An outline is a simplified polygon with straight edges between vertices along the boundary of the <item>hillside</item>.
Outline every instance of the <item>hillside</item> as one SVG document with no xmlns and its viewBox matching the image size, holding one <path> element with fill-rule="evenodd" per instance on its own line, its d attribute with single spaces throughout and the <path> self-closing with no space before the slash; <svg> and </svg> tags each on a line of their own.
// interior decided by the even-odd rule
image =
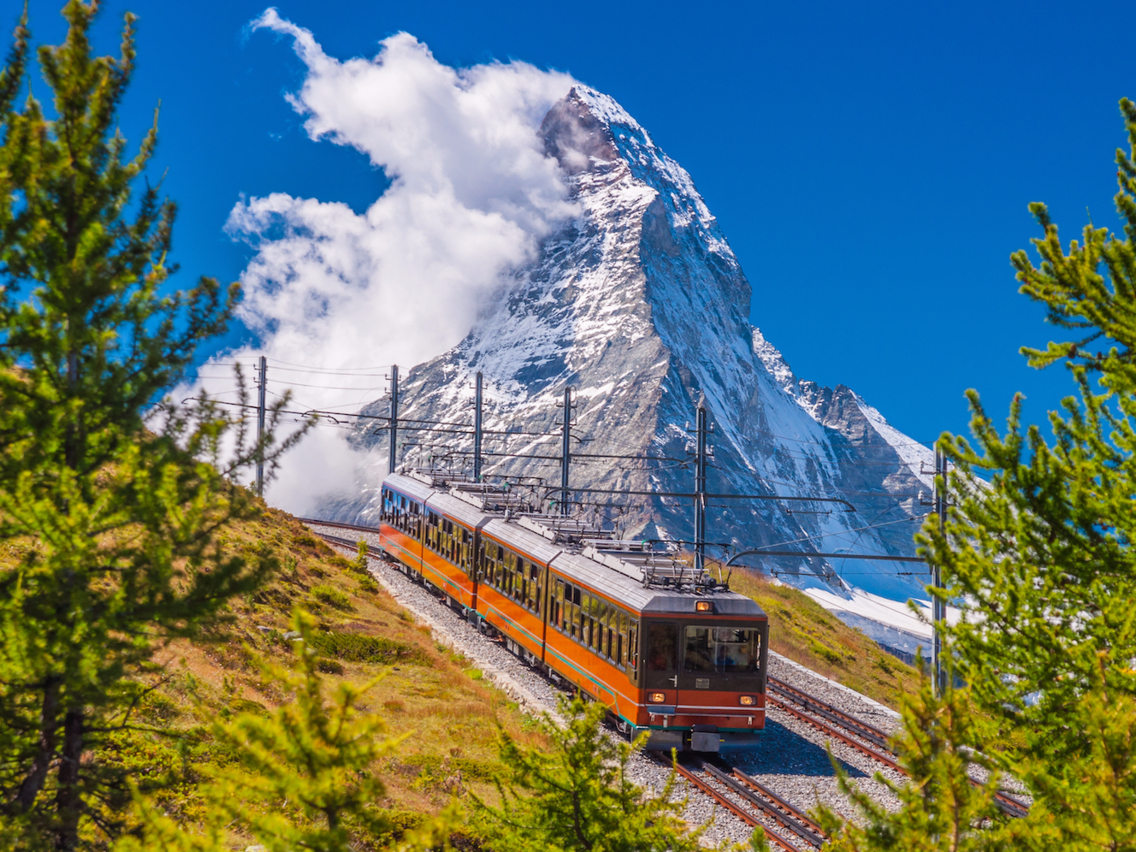
<svg viewBox="0 0 1136 852">
<path fill-rule="evenodd" d="M 437 814 L 456 796 L 470 789 L 492 800 L 495 792 L 491 782 L 500 769 L 496 748 L 498 724 L 522 744 L 539 741 L 531 723 L 505 695 L 488 684 L 465 658 L 434 643 L 429 628 L 418 624 L 383 589 L 290 516 L 269 508 L 258 521 L 234 525 L 221 538 L 228 552 L 268 551 L 281 563 L 277 576 L 257 593 L 231 605 L 228 622 L 217 626 L 209 637 L 193 642 L 179 641 L 160 651 L 140 678 L 161 684 L 143 700 L 133 721 L 140 727 L 152 727 L 175 735 L 134 730 L 115 735 L 110 759 L 128 768 L 139 785 L 174 783 L 157 794 L 157 801 L 166 812 L 193 825 L 203 813 L 196 787 L 209 768 L 227 765 L 234 757 L 214 742 L 209 726 L 243 711 L 265 712 L 279 705 L 278 690 L 263 681 L 257 659 L 287 666 L 294 652 L 288 637 L 293 606 L 302 606 L 314 615 L 329 694 L 341 678 L 362 685 L 386 670 L 387 676 L 365 695 L 361 707 L 385 718 L 389 735 L 407 735 L 396 756 L 381 759 L 373 769 L 386 784 L 387 798 L 378 804 L 401 826 L 412 826 L 425 814 Z M 12 544 L 0 557 L 0 570 L 11 565 L 23 548 Z"/>
<path fill-rule="evenodd" d="M 301 606 L 314 614 L 326 680 L 331 687 L 341 679 L 362 685 L 384 671 L 388 674 L 365 696 L 363 708 L 383 716 L 392 735 L 408 735 L 396 756 L 382 758 L 373 768 L 387 786 L 387 798 L 378 804 L 399 826 L 411 827 L 425 814 L 435 814 L 467 789 L 494 800 L 492 780 L 501 770 L 495 745 L 498 724 L 524 744 L 539 741 L 531 721 L 460 654 L 444 648 L 366 573 L 334 551 L 289 514 L 268 508 L 259 520 L 231 526 L 221 539 L 228 553 L 268 553 L 280 562 L 278 574 L 262 590 L 231 605 L 227 620 L 200 641 L 179 641 L 161 650 L 140 678 L 161 682 L 140 706 L 134 721 L 175 735 L 133 730 L 112 740 L 113 757 L 142 785 L 166 786 L 156 797 L 164 811 L 193 825 L 203 815 L 197 785 L 211 768 L 223 766 L 234 758 L 211 737 L 210 724 L 242 712 L 265 713 L 279 705 L 280 694 L 262 678 L 257 659 L 287 665 L 293 653 L 288 634 L 293 607 Z M 772 650 L 893 707 L 901 690 L 914 687 L 915 671 L 879 650 L 866 636 L 844 625 L 801 592 L 747 572 L 734 572 L 732 587 L 754 598 L 770 614 Z M 21 549 L 11 545 L 0 561 L 10 565 Z M 367 846 L 381 838 L 360 838 Z"/>
<path fill-rule="evenodd" d="M 916 669 L 885 652 L 871 639 L 859 630 L 848 626 L 799 589 L 771 580 L 757 573 L 735 570 L 730 582 L 731 588 L 754 599 L 767 612 L 770 623 L 770 649 L 789 659 L 895 709 L 902 693 L 916 691 L 919 677 Z"/>
</svg>

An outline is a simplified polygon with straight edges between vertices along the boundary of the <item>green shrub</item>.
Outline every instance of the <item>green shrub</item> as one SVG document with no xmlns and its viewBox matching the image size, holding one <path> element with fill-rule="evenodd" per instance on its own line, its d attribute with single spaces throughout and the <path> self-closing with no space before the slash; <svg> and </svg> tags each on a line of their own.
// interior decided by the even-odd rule
<svg viewBox="0 0 1136 852">
<path fill-rule="evenodd" d="M 310 593 L 315 600 L 341 610 L 351 610 L 352 606 L 347 595 L 337 589 L 327 585 L 318 585 L 311 588 Z"/>
<path fill-rule="evenodd" d="M 350 662 L 363 662 L 385 664 L 401 663 L 406 664 L 428 664 L 429 660 L 419 647 L 383 637 L 329 631 L 323 632 L 313 632 L 310 640 L 318 652 L 326 657 L 331 657 Z"/>
<path fill-rule="evenodd" d="M 293 543 L 298 546 L 306 548 L 311 548 L 318 549 L 319 541 L 310 533 L 302 532 L 293 535 Z"/>
</svg>

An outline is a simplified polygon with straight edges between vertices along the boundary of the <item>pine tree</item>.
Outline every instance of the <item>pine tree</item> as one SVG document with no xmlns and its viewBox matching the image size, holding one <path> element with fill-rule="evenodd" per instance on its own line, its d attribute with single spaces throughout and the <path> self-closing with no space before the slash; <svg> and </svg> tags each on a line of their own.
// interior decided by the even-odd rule
<svg viewBox="0 0 1136 852">
<path fill-rule="evenodd" d="M 561 713 L 568 721 L 563 729 L 546 717 L 539 724 L 552 743 L 548 751 L 526 748 L 502 732 L 500 754 L 509 774 L 498 786 L 501 802 L 496 808 L 475 800 L 495 852 L 529 852 L 535 850 L 590 852 L 680 852 L 700 849 L 701 830 L 689 834 L 680 818 L 682 804 L 671 801 L 674 779 L 673 775 L 661 795 L 650 795 L 627 778 L 628 763 L 633 753 L 643 745 L 616 741 L 604 733 L 601 724 L 606 708 L 601 704 L 586 705 L 579 699 L 561 704 Z"/>
<path fill-rule="evenodd" d="M 1033 368 L 1066 367 L 1076 391 L 1049 415 L 1050 439 L 1038 425 L 1022 425 L 1020 396 L 1011 405 L 1006 434 L 999 433 L 975 392 L 970 391 L 973 441 L 947 434 L 938 442 L 956 466 L 946 483 L 951 504 L 945 529 L 932 518 L 918 536 L 929 557 L 943 568 L 944 587 L 930 593 L 963 607 L 962 622 L 944 628 L 952 661 L 968 688 L 966 704 L 951 692 L 939 700 L 924 695 L 908 707 L 900 754 L 921 759 L 927 737 L 943 740 L 915 780 L 932 784 L 933 796 L 905 792 L 901 812 L 892 815 L 860 801 L 869 828 L 836 827 L 843 848 L 865 850 L 901 849 L 896 838 L 923 839 L 926 849 L 1136 850 L 1136 555 L 1132 548 L 1136 527 L 1136 188 L 1136 104 L 1120 101 L 1131 149 L 1117 152 L 1117 208 L 1124 224 L 1122 235 L 1088 224 L 1066 250 L 1044 204 L 1029 205 L 1044 234 L 1033 242 L 1040 264 L 1022 250 L 1011 257 L 1023 293 L 1046 307 L 1048 322 L 1070 335 L 1041 349 L 1021 349 Z M 970 747 L 993 769 L 1018 778 L 1034 800 L 1028 818 L 1008 822 L 989 817 L 983 795 L 949 783 L 962 778 L 958 755 Z M 955 720 L 981 715 L 982 726 L 943 724 L 942 713 Z M 962 831 L 949 831 L 942 820 L 954 813 Z"/>
<path fill-rule="evenodd" d="M 266 557 L 249 561 L 223 554 L 216 534 L 227 522 L 259 511 L 237 479 L 259 453 L 270 467 L 289 442 L 251 447 L 243 421 L 234 426 L 208 401 L 184 409 L 160 400 L 183 377 L 199 342 L 224 330 L 240 292 L 206 277 L 190 290 L 166 295 L 174 205 L 147 182 L 135 195 L 158 139 L 155 123 L 132 158 L 116 125 L 116 111 L 134 70 L 134 18 L 127 14 L 118 58 L 93 56 L 88 34 L 98 3 L 70 0 L 62 11 L 70 27 L 63 44 L 38 48 L 38 64 L 53 97 L 53 117 L 30 95 L 17 110 L 15 100 L 28 75 L 29 37 L 24 17 L 0 82 L 0 485 L 0 540 L 17 563 L 0 568 L 0 836 L 23 847 L 77 848 L 100 832 L 113 833 L 127 789 L 102 758 L 109 734 L 127 727 L 147 683 L 138 670 L 160 643 L 197 633 L 234 596 L 255 588 L 274 566 Z"/>
<path fill-rule="evenodd" d="M 393 827 L 375 807 L 386 796 L 384 785 L 374 772 L 376 760 L 395 751 L 405 736 L 387 738 L 385 724 L 379 716 L 359 711 L 360 699 L 383 677 L 359 687 L 342 680 L 329 698 L 319 671 L 319 657 L 310 641 L 312 628 L 311 618 L 297 611 L 293 618 L 297 662 L 294 671 L 261 662 L 265 682 L 283 691 L 283 703 L 269 718 L 257 713 L 242 713 L 230 722 L 218 722 L 212 727 L 216 742 L 238 757 L 238 764 L 215 770 L 201 791 L 209 809 L 209 821 L 203 828 L 179 826 L 140 799 L 141 830 L 138 838 L 123 838 L 115 852 L 136 852 L 157 847 L 175 852 L 219 852 L 230 847 L 232 836 L 247 836 L 270 852 L 291 852 L 298 849 L 344 852 L 358 847 L 360 841 L 393 836 Z M 427 822 L 411 837 L 399 842 L 406 849 L 444 843 L 454 818 L 453 811 Z"/>
<path fill-rule="evenodd" d="M 935 850 L 969 852 L 1007 848 L 1005 831 L 991 831 L 992 824 L 1004 828 L 1007 820 L 993 802 L 1000 776 L 977 749 L 983 742 L 971 712 L 969 695 L 949 684 L 941 697 L 934 696 L 930 679 L 924 676 L 919 693 L 904 698 L 901 726 L 895 744 L 899 762 L 909 778 L 899 784 L 878 773 L 876 779 L 894 793 L 901 805 L 898 811 L 888 808 L 858 788 L 834 758 L 840 789 L 850 798 L 862 819 L 851 823 L 830 807 L 822 805 L 817 814 L 819 823 L 831 839 L 826 848 L 836 852 L 931 852 Z M 984 769 L 984 784 L 971 782 Z M 986 830 L 977 832 L 976 826 L 985 822 Z"/>
<path fill-rule="evenodd" d="M 1126 99 L 1120 102 L 1131 151 L 1117 150 L 1117 209 L 1124 223 L 1121 236 L 1089 224 L 1066 250 L 1044 204 L 1029 205 L 1044 233 L 1032 242 L 1041 262 L 1037 266 L 1024 250 L 1011 256 L 1023 293 L 1045 306 L 1049 323 L 1072 334 L 1072 339 L 1050 342 L 1045 349 L 1022 348 L 1033 368 L 1065 365 L 1077 391 L 1048 417 L 1053 440 L 1047 440 L 1039 426 L 1022 427 L 1020 398 L 1013 401 L 1006 435 L 998 434 L 975 392 L 971 392 L 973 442 L 947 436 L 940 442 L 957 466 L 949 487 L 954 506 L 945 531 L 927 528 L 930 557 L 943 565 L 947 596 L 966 602 L 967 619 L 949 633 L 961 674 L 969 682 L 978 707 L 995 717 L 1000 728 L 986 748 L 1029 785 L 1068 848 L 1107 849 L 1136 846 L 1135 715 L 1131 712 L 1136 694 L 1136 554 L 1132 549 L 1136 523 L 1132 500 L 1136 490 L 1136 204 L 1136 106 Z M 1089 839 L 1087 819 L 1105 828 L 1098 841 Z M 974 485 L 979 472 L 991 474 L 989 488 Z M 1128 729 L 1127 744 L 1115 732 Z M 1112 721 L 1102 728 L 1102 712 Z"/>
</svg>

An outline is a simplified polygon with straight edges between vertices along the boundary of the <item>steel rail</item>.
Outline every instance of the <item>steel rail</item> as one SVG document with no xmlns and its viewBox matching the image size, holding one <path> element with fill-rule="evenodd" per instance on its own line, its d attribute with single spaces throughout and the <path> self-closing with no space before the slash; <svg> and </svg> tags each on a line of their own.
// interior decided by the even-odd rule
<svg viewBox="0 0 1136 852">
<path fill-rule="evenodd" d="M 767 693 L 767 702 L 791 714 L 824 733 L 835 738 L 899 773 L 905 776 L 910 774 L 896 762 L 894 754 L 890 749 L 881 752 L 845 735 L 821 719 L 810 714 L 818 712 L 802 703 L 808 712 L 801 711 Z M 1028 813 L 1029 807 L 1023 802 L 1001 791 L 996 791 L 993 795 L 994 803 L 1004 814 L 1017 818 L 1025 817 Z M 867 723 L 852 718 L 849 722 L 834 719 L 834 724 L 844 725 L 853 736 L 871 739 L 857 728 L 862 726 L 883 733 Z M 811 698 L 812 702 L 826 707 L 833 711 L 833 715 L 848 716 L 818 699 Z M 978 787 L 983 786 L 971 777 L 970 782 L 972 786 Z M 803 696 L 808 694 L 789 686 L 788 691 L 800 692 Z M 775 682 L 775 678 L 768 678 L 769 682 Z M 793 699 L 799 703 L 805 699 Z M 776 683 L 785 686 L 782 681 Z"/>
<path fill-rule="evenodd" d="M 806 816 L 755 781 L 743 775 L 748 780 L 744 783 L 711 763 L 703 763 L 700 767 L 718 781 L 768 817 L 818 849 L 824 845 L 825 839 L 823 835 L 815 825 L 805 825 L 810 822 Z"/>
<path fill-rule="evenodd" d="M 832 705 L 798 688 L 770 676 L 767 680 L 770 688 L 796 702 L 807 709 L 835 723 L 852 729 L 855 733 L 883 749 L 889 750 L 889 734 L 874 726 L 844 712 Z"/>
<path fill-rule="evenodd" d="M 651 757 L 663 767 L 672 769 L 680 777 L 687 781 L 730 813 L 752 828 L 761 827 L 768 839 L 785 852 L 801 852 L 798 848 L 776 832 L 764 825 L 753 815 L 700 778 L 693 772 L 675 761 L 673 763 L 657 752 L 651 752 Z"/>
<path fill-rule="evenodd" d="M 305 524 L 312 524 L 343 529 L 348 529 L 366 532 L 381 533 L 381 528 L 363 525 L 342 523 L 310 518 L 299 517 L 297 520 Z"/>
<path fill-rule="evenodd" d="M 806 814 L 784 800 L 767 787 L 763 785 L 751 776 L 736 767 L 731 767 L 733 775 L 743 783 L 751 787 L 762 795 L 767 797 L 779 807 L 785 810 L 797 820 L 824 839 L 824 830 Z"/>
<path fill-rule="evenodd" d="M 1027 816 L 1029 812 L 1029 806 L 1020 800 L 1008 794 L 998 790 L 994 794 L 994 804 L 1007 815 L 1018 818 L 1023 818 Z M 977 781 L 971 778 L 971 783 L 976 786 L 980 786 Z"/>
<path fill-rule="evenodd" d="M 875 760 L 902 774 L 907 774 L 891 756 L 882 753 L 860 741 L 846 735 L 818 717 L 797 709 L 789 704 L 767 693 L 766 700 L 775 707 L 789 713 L 809 725 L 855 749 Z"/>
</svg>

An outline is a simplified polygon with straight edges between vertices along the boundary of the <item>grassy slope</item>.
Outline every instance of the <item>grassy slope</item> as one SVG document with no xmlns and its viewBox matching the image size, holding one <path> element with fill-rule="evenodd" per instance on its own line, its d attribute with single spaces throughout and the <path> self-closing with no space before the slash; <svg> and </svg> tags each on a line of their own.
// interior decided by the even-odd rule
<svg viewBox="0 0 1136 852">
<path fill-rule="evenodd" d="M 427 626 L 415 624 L 409 614 L 388 594 L 290 516 L 270 509 L 262 521 L 229 530 L 226 545 L 235 550 L 270 547 L 283 564 L 277 579 L 257 594 L 232 606 L 236 622 L 225 629 L 229 636 L 216 644 L 188 643 L 169 649 L 165 656 L 183 673 L 178 684 L 184 698 L 197 697 L 203 702 L 181 701 L 184 724 L 193 725 L 228 705 L 274 707 L 274 697 L 262 691 L 258 669 L 252 664 L 250 650 L 270 658 L 285 658 L 291 653 L 283 635 L 289 628 L 290 612 L 298 604 L 314 614 L 330 640 L 319 649 L 329 657 L 329 682 L 341 677 L 364 684 L 384 670 L 389 673 L 365 698 L 367 707 L 385 717 L 391 734 L 409 734 L 396 757 L 383 759 L 377 770 L 387 786 L 388 800 L 381 805 L 397 812 L 436 813 L 465 787 L 492 798 L 491 781 L 499 772 L 496 748 L 497 723 L 522 742 L 532 742 L 531 722 L 499 691 L 489 685 L 467 659 L 434 643 Z M 343 634 L 373 639 L 345 639 Z"/>
<path fill-rule="evenodd" d="M 142 679 L 163 684 L 141 704 L 134 721 L 175 733 L 176 737 L 138 732 L 118 734 L 106 757 L 126 765 L 136 781 L 178 779 L 156 795 L 164 810 L 191 824 L 203 814 L 195 786 L 209 767 L 225 765 L 233 758 L 213 741 L 209 726 L 242 711 L 262 713 L 280 704 L 279 688 L 263 683 L 258 658 L 286 666 L 292 655 L 291 643 L 285 640 L 294 606 L 305 607 L 317 619 L 328 696 L 341 677 L 362 685 L 386 670 L 387 676 L 364 696 L 362 708 L 384 717 L 390 735 L 408 734 L 396 756 L 383 757 L 374 768 L 386 785 L 387 799 L 377 804 L 391 813 L 397 824 L 412 825 L 420 814 L 435 814 L 466 788 L 492 801 L 496 798 L 492 780 L 500 771 L 496 745 L 498 723 L 521 743 L 544 745 L 543 737 L 533 731 L 532 721 L 487 682 L 466 658 L 435 643 L 427 627 L 417 624 L 393 598 L 295 520 L 282 512 L 269 509 L 260 520 L 231 527 L 221 539 L 229 552 L 268 551 L 282 563 L 277 577 L 257 593 L 230 605 L 231 620 L 195 642 L 180 641 L 159 650 Z M 14 544 L 0 555 L 0 568 L 18 558 L 21 548 Z M 372 848 L 365 837 L 360 848 Z"/>
<path fill-rule="evenodd" d="M 282 563 L 278 576 L 259 592 L 231 605 L 232 621 L 199 641 L 175 643 L 156 654 L 154 670 L 143 677 L 167 680 L 141 707 L 138 721 L 182 734 L 181 739 L 133 733 L 119 740 L 117 758 L 129 766 L 138 781 L 190 769 L 182 782 L 165 790 L 160 797 L 164 809 L 191 822 L 201 813 L 194 786 L 204 767 L 226 763 L 232 758 L 214 745 L 208 729 L 213 721 L 243 711 L 263 712 L 278 705 L 281 697 L 262 683 L 256 657 L 286 664 L 292 652 L 284 637 L 294 605 L 308 609 L 337 640 L 326 645 L 329 688 L 340 677 L 364 684 L 384 670 L 388 675 L 365 697 L 365 706 L 385 717 L 391 734 L 410 733 L 397 757 L 385 757 L 375 769 L 387 785 L 387 799 L 379 804 L 408 825 L 421 813 L 438 813 L 462 788 L 495 799 L 490 780 L 500 772 L 495 741 L 498 722 L 521 743 L 537 741 L 531 722 L 460 655 L 436 645 L 425 626 L 417 625 L 392 597 L 287 514 L 269 509 L 260 520 L 229 528 L 222 541 L 231 552 L 268 551 Z M 803 593 L 746 572 L 734 572 L 732 588 L 755 599 L 770 616 L 772 650 L 892 706 L 901 690 L 914 688 L 916 671 L 879 650 L 867 637 L 843 624 Z M 18 548 L 11 548 L 0 564 L 18 556 Z"/>
<path fill-rule="evenodd" d="M 754 599 L 769 615 L 771 649 L 813 670 L 894 708 L 901 693 L 915 691 L 919 675 L 915 669 L 883 651 L 862 632 L 846 625 L 801 591 L 772 581 L 752 572 L 735 570 L 730 582 L 733 589 Z"/>
</svg>

